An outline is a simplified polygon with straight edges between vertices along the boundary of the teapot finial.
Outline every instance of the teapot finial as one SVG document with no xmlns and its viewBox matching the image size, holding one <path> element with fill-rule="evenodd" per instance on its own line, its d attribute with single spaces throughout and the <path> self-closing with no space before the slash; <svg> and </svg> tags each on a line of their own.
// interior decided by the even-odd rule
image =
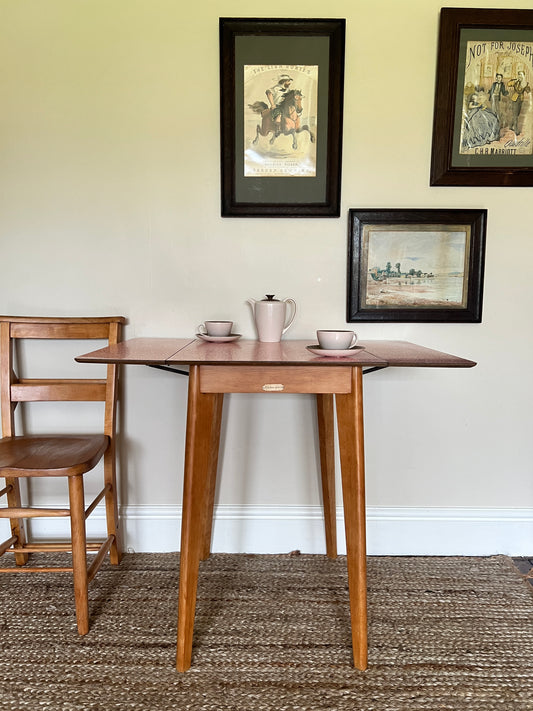
<svg viewBox="0 0 533 711">
<path fill-rule="evenodd" d="M 267 294 L 266 297 L 267 300 L 270 301 L 275 300 L 274 297 L 274 295 L 271 295 Z"/>
</svg>

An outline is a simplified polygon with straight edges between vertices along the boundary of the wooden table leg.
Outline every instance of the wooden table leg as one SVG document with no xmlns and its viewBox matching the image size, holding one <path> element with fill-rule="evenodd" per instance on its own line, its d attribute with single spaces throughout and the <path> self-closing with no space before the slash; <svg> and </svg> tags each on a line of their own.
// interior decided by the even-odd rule
<svg viewBox="0 0 533 711">
<path fill-rule="evenodd" d="M 214 394 L 205 394 L 200 392 L 200 366 L 190 366 L 189 382 L 183 494 L 178 616 L 177 651 L 176 666 L 179 671 L 186 671 L 191 663 L 193 635 L 199 563 L 205 540 L 205 524 L 212 470 L 211 465 L 213 460 L 211 451 L 214 439 L 213 434 L 215 427 L 217 408 L 220 398 Z"/>
<path fill-rule="evenodd" d="M 214 506 L 218 460 L 223 403 L 224 394 L 216 394 L 215 410 L 212 431 L 212 442 L 210 448 L 211 457 L 209 467 L 209 473 L 207 501 L 205 509 L 204 534 L 203 546 L 201 553 L 201 560 L 209 558 L 211 546 Z"/>
<path fill-rule="evenodd" d="M 358 366 L 352 369 L 352 393 L 336 395 L 337 419 L 339 438 L 346 537 L 353 653 L 355 667 L 362 670 L 367 669 L 367 608 L 366 559 L 366 526 L 365 493 L 363 406 L 362 367 Z"/>
<path fill-rule="evenodd" d="M 336 558 L 337 554 L 336 519 L 335 481 L 334 432 L 334 406 L 332 394 L 316 394 L 321 470 L 322 491 L 327 557 Z"/>
</svg>

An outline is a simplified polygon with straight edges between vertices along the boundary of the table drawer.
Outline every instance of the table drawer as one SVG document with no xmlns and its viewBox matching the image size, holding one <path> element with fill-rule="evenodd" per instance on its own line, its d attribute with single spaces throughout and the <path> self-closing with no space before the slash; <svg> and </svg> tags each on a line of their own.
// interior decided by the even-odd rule
<svg viewBox="0 0 533 711">
<path fill-rule="evenodd" d="M 206 393 L 256 393 L 267 392 L 290 393 L 351 393 L 351 377 L 352 367 L 342 366 L 240 366 L 212 366 L 206 365 L 200 367 L 200 391 Z"/>
</svg>

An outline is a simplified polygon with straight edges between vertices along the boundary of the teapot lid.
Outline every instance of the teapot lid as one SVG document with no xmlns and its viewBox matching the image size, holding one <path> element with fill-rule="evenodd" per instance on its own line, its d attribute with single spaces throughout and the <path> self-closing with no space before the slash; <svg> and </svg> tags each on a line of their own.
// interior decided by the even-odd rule
<svg viewBox="0 0 533 711">
<path fill-rule="evenodd" d="M 274 295 L 266 295 L 266 298 L 262 299 L 262 301 L 268 301 L 270 302 L 275 301 L 279 301 L 279 300 L 274 298 Z"/>
</svg>

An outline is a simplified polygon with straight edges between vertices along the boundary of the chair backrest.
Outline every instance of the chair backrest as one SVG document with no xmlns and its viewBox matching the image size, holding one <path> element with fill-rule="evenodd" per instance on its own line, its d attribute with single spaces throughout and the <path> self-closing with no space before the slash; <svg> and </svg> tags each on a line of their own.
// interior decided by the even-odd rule
<svg viewBox="0 0 533 711">
<path fill-rule="evenodd" d="M 107 378 L 99 379 L 83 377 L 84 366 L 80 366 L 80 379 L 55 378 L 41 379 L 19 378 L 15 372 L 14 353 L 14 342 L 18 339 L 51 339 L 55 340 L 70 339 L 104 339 L 111 345 L 121 341 L 121 326 L 127 320 L 123 317 L 81 317 L 77 318 L 25 317 L 0 316 L 0 392 L 2 437 L 14 437 L 14 410 L 18 402 L 57 401 L 105 401 L 104 434 L 112 437 L 115 430 L 118 371 L 117 365 L 107 365 Z"/>
</svg>

